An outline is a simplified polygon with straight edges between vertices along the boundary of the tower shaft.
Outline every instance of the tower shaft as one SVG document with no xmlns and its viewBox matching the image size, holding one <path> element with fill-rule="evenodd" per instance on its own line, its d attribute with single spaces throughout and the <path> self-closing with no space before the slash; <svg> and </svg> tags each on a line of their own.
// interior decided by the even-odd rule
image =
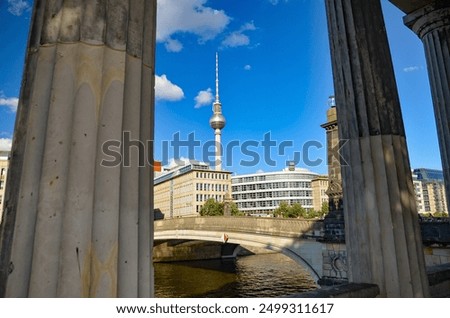
<svg viewBox="0 0 450 318">
<path fill-rule="evenodd" d="M 222 156 L 221 135 L 221 131 L 220 129 L 216 129 L 215 132 L 215 169 L 218 170 L 222 170 Z"/>
<path fill-rule="evenodd" d="M 213 114 L 210 120 L 210 126 L 214 129 L 215 135 L 215 170 L 222 170 L 221 137 L 221 131 L 225 126 L 226 122 L 224 117 L 222 114 L 222 109 L 219 96 L 219 72 L 218 53 L 216 53 L 216 93 L 215 100 L 213 104 Z"/>
</svg>

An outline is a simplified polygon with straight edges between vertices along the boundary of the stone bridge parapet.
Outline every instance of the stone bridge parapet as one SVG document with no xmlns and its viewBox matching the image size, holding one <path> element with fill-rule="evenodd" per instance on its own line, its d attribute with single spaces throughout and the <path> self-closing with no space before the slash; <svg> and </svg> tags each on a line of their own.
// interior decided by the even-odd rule
<svg viewBox="0 0 450 318">
<path fill-rule="evenodd" d="M 188 230 L 229 232 L 250 233 L 265 235 L 286 237 L 293 238 L 303 238 L 306 236 L 320 236 L 323 230 L 323 221 L 317 221 L 293 219 L 245 217 L 226 217 L 219 216 L 215 217 L 203 217 L 181 218 L 170 219 L 155 221 L 155 232 L 171 230 Z"/>
</svg>

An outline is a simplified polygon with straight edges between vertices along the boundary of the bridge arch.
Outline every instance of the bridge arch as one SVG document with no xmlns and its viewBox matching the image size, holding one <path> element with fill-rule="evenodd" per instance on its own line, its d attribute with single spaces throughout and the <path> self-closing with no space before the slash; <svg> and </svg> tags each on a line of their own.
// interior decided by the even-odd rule
<svg viewBox="0 0 450 318">
<path fill-rule="evenodd" d="M 184 240 L 222 242 L 224 233 L 229 237 L 227 243 L 267 249 L 273 251 L 279 252 L 294 260 L 306 270 L 316 282 L 322 277 L 322 264 L 323 260 L 322 253 L 323 244 L 314 240 L 306 239 L 303 237 L 308 234 L 313 235 L 319 228 L 317 222 L 298 220 L 287 220 L 268 218 L 249 218 L 241 217 L 237 218 L 229 217 L 200 217 L 196 218 L 184 218 L 159 221 L 155 222 L 155 227 L 154 238 L 155 242 L 173 240 Z"/>
</svg>

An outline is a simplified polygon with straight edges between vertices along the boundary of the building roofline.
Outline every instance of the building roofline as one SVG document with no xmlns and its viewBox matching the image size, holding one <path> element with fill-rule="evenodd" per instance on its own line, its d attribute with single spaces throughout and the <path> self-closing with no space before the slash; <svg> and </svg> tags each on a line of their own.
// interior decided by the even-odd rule
<svg viewBox="0 0 450 318">
<path fill-rule="evenodd" d="M 233 172 L 222 170 L 218 170 L 210 169 L 206 170 L 200 169 L 190 169 L 181 173 L 179 170 L 169 171 L 166 173 L 154 178 L 154 185 L 157 185 L 163 183 L 167 181 L 172 180 L 192 172 L 197 172 L 222 173 L 231 175 L 232 173 Z M 164 180 L 160 181 L 158 179 L 162 178 L 171 174 L 175 174 L 174 175 Z"/>
<path fill-rule="evenodd" d="M 319 177 L 320 176 L 319 173 L 314 172 L 304 168 L 296 168 L 296 170 L 292 171 L 288 170 L 284 170 L 267 172 L 252 173 L 250 174 L 238 175 L 232 176 L 232 179 L 245 177 L 249 177 L 266 175 L 285 174 L 304 173 L 318 176 Z"/>
</svg>

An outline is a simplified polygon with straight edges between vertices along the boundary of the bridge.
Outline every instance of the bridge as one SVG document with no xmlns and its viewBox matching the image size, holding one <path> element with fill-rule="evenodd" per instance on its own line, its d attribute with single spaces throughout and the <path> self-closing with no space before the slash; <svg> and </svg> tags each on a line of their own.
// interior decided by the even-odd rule
<svg viewBox="0 0 450 318">
<path fill-rule="evenodd" d="M 159 220 L 154 222 L 154 239 L 156 244 L 166 241 L 176 240 L 189 241 L 203 241 L 227 243 L 226 245 L 232 247 L 232 251 L 227 255 L 236 256 L 237 246 L 264 248 L 269 250 L 282 253 L 294 260 L 305 268 L 316 282 L 330 280 L 346 280 L 348 277 L 346 245 L 323 241 L 323 222 L 316 220 L 284 219 L 278 218 L 232 217 L 216 217 L 199 217 Z M 449 243 L 448 230 L 450 224 L 448 219 L 441 221 L 434 221 L 426 220 L 421 223 L 426 265 L 430 267 L 450 263 L 450 249 L 445 247 Z M 444 246 L 436 246 L 437 243 Z"/>
<path fill-rule="evenodd" d="M 248 217 L 194 217 L 190 218 L 180 218 L 155 221 L 155 229 L 154 236 L 155 242 L 174 240 L 193 240 L 219 242 L 252 247 L 263 248 L 282 253 L 291 258 L 304 267 L 316 281 L 324 277 L 324 254 L 327 254 L 327 245 L 317 240 L 322 234 L 323 228 L 322 222 L 295 219 L 262 218 Z M 334 259 L 335 265 L 338 260 Z"/>
</svg>

